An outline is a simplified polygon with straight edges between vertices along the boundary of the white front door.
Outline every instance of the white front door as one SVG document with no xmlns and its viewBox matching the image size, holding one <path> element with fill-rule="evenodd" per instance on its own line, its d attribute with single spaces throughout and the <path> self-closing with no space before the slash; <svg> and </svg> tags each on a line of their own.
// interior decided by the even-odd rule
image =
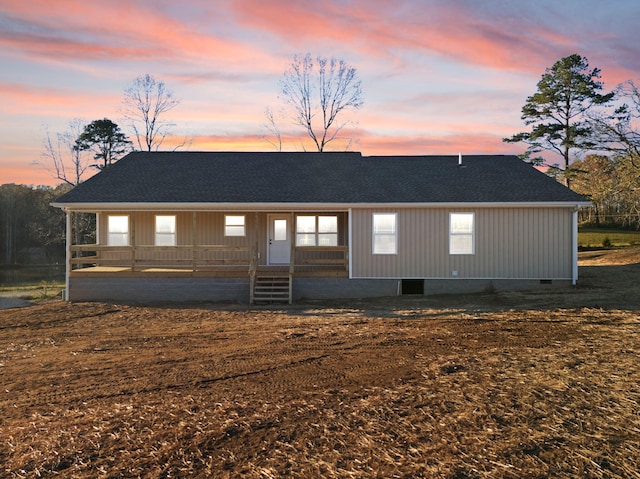
<svg viewBox="0 0 640 479">
<path fill-rule="evenodd" d="M 287 214 L 273 214 L 268 216 L 269 226 L 268 249 L 268 264 L 275 265 L 289 264 L 290 260 L 291 246 L 291 238 L 290 225 L 291 217 Z"/>
</svg>

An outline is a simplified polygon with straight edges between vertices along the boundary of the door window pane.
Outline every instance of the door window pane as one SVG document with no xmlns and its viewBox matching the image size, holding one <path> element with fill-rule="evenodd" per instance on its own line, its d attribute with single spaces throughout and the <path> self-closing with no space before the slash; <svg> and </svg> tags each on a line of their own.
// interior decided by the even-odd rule
<svg viewBox="0 0 640 479">
<path fill-rule="evenodd" d="M 274 234 L 273 241 L 287 241 L 287 219 L 276 219 L 273 223 L 274 230 Z"/>
</svg>

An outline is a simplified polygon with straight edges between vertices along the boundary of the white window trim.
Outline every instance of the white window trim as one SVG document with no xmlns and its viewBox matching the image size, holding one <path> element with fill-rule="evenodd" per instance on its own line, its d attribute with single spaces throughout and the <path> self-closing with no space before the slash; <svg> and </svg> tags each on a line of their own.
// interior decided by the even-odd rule
<svg viewBox="0 0 640 479">
<path fill-rule="evenodd" d="M 372 229 L 371 227 L 372 235 L 372 255 L 398 255 L 398 212 L 373 212 L 372 215 Z M 379 215 L 383 215 L 394 216 L 394 229 L 393 233 L 376 233 L 375 228 L 375 218 Z M 394 241 L 393 247 L 394 245 L 393 251 L 376 252 L 376 238 L 380 236 L 388 236 L 393 234 Z"/>
<path fill-rule="evenodd" d="M 246 215 L 242 214 L 236 214 L 230 215 L 224 214 L 224 237 L 246 237 Z M 233 224 L 228 223 L 228 218 L 239 218 L 242 217 L 242 224 L 237 224 L 233 223 Z M 242 226 L 242 234 L 230 234 L 229 228 L 238 228 Z"/>
<path fill-rule="evenodd" d="M 130 226 L 131 224 L 129 215 L 113 214 L 107 214 L 107 233 L 106 237 L 107 241 L 107 246 L 129 246 L 131 241 L 130 230 Z M 110 230 L 110 217 L 123 217 L 127 219 L 127 231 L 124 233 L 115 233 Z M 125 245 L 114 245 L 111 239 L 111 235 L 117 235 L 121 235 L 126 238 Z"/>
<path fill-rule="evenodd" d="M 154 244 L 158 246 L 177 246 L 177 220 L 176 215 L 155 215 L 154 224 Z M 158 226 L 157 222 L 159 217 L 172 217 L 174 222 L 174 232 L 172 233 L 158 232 Z M 158 237 L 159 235 L 163 237 L 172 238 L 171 244 L 159 244 Z"/>
<path fill-rule="evenodd" d="M 449 255 L 475 255 L 475 233 L 476 229 L 475 212 L 449 212 Z M 455 215 L 471 215 L 471 221 L 472 221 L 470 233 L 456 233 L 452 231 L 452 217 Z M 453 242 L 452 238 L 457 236 L 460 237 L 471 237 L 471 251 L 458 252 L 452 251 Z"/>
</svg>

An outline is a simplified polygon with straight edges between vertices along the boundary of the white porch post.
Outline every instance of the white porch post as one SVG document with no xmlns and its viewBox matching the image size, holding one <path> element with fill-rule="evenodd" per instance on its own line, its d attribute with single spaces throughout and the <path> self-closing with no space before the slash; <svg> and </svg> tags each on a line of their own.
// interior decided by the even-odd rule
<svg viewBox="0 0 640 479">
<path fill-rule="evenodd" d="M 572 278 L 572 285 L 576 286 L 578 278 L 578 207 L 576 206 L 572 213 Z"/>
<path fill-rule="evenodd" d="M 198 238 L 197 231 L 197 212 L 193 210 L 192 215 L 192 259 L 192 272 L 195 272 L 197 269 L 197 262 L 198 258 L 197 249 Z"/>
<path fill-rule="evenodd" d="M 348 208 L 348 236 L 347 240 L 348 242 L 348 252 L 347 250 L 348 258 L 348 275 L 349 279 L 352 279 L 353 271 L 353 256 L 352 252 L 353 238 L 353 224 L 352 222 L 353 212 L 352 208 Z"/>
<path fill-rule="evenodd" d="M 65 295 L 64 300 L 68 301 L 70 296 L 70 275 L 72 267 L 71 262 L 71 247 L 73 235 L 72 232 L 72 224 L 71 217 L 72 213 L 69 209 L 66 212 L 66 237 L 65 260 Z"/>
</svg>

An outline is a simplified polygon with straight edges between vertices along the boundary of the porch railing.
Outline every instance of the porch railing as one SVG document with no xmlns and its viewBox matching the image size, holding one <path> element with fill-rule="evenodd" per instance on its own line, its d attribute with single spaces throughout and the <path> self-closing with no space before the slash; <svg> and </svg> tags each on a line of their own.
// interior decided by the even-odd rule
<svg viewBox="0 0 640 479">
<path fill-rule="evenodd" d="M 142 245 L 130 246 L 111 246 L 87 244 L 71 246 L 70 270 L 74 270 L 91 266 L 113 266 L 133 270 L 153 268 L 182 269 L 194 272 L 221 269 L 245 269 L 250 275 L 258 270 L 258 245 L 250 246 L 233 246 L 225 245 L 149 246 Z M 340 271 L 348 271 L 348 246 L 310 247 L 300 247 L 292 246 L 289 268 L 292 275 L 297 271 L 331 270 Z"/>
<path fill-rule="evenodd" d="M 127 268 L 133 271 L 142 268 L 160 268 L 183 269 L 193 271 L 206 270 L 225 267 L 249 268 L 253 256 L 254 248 L 242 246 L 216 245 L 181 246 L 115 246 L 93 245 L 72 245 L 71 250 L 70 266 L 71 270 L 92 266 L 111 266 Z"/>
<path fill-rule="evenodd" d="M 305 247 L 295 246 L 292 249 L 290 268 L 294 268 L 291 271 L 303 269 L 309 270 L 318 269 L 331 269 L 348 271 L 348 246 L 309 246 Z"/>
</svg>

